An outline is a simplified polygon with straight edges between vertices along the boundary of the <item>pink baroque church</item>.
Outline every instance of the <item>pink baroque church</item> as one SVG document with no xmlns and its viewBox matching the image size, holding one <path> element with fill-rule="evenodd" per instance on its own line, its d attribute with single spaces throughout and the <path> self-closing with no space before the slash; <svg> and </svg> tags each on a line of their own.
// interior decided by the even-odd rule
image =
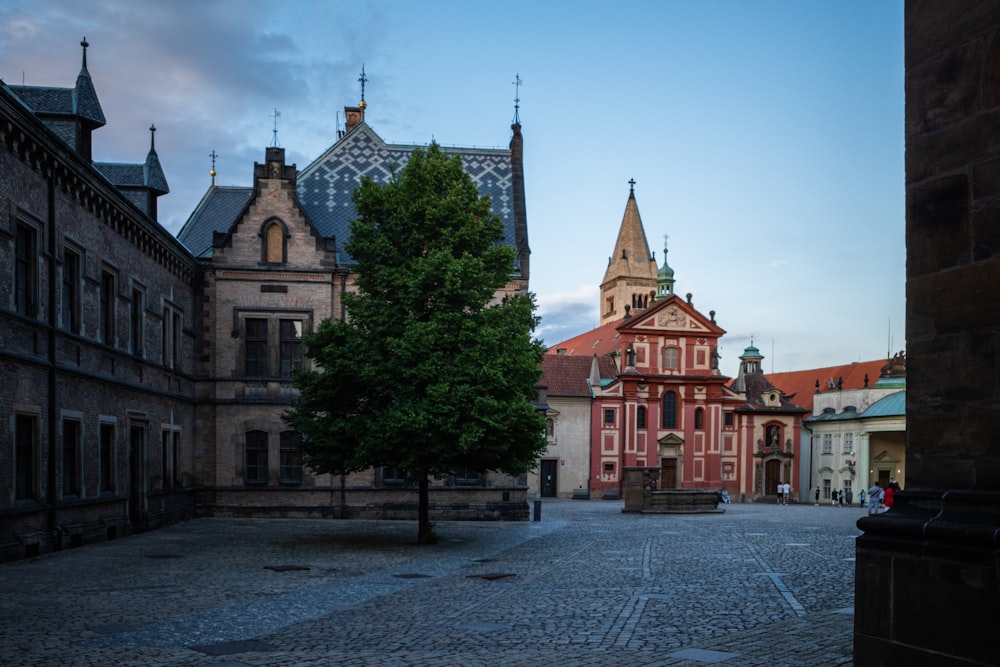
<svg viewBox="0 0 1000 667">
<path fill-rule="evenodd" d="M 571 357 L 590 355 L 589 392 L 589 429 L 575 429 L 588 434 L 589 440 L 574 445 L 589 452 L 586 488 L 590 498 L 620 498 L 624 469 L 632 466 L 659 468 L 653 479 L 660 489 L 725 489 L 734 500 L 775 500 L 779 483 L 790 483 L 793 497 L 797 496 L 800 485 L 802 419 L 809 414 L 768 380 L 762 370 L 763 355 L 751 344 L 741 356 L 740 372 L 735 380 L 719 373 L 718 343 L 726 331 L 715 321 L 715 310 L 704 316 L 694 305 L 691 292 L 683 298 L 674 293 L 674 273 L 665 260 L 659 268 L 649 249 L 636 200 L 633 181 L 619 232 L 600 290 L 601 326 L 549 348 L 542 379 L 564 373 Z M 570 425 L 558 423 L 565 410 L 550 419 L 551 432 L 571 432 Z M 581 483 L 568 480 L 561 486 L 585 486 Z M 559 445 L 565 450 L 569 444 L 563 438 Z"/>
</svg>

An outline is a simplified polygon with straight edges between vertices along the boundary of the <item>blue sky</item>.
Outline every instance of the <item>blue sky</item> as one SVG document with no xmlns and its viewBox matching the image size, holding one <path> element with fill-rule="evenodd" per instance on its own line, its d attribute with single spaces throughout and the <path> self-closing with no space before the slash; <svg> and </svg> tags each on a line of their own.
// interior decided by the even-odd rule
<svg viewBox="0 0 1000 667">
<path fill-rule="evenodd" d="M 387 142 L 505 147 L 510 140 L 515 75 L 519 74 L 533 290 L 542 320 L 538 335 L 551 345 L 598 324 L 598 288 L 621 221 L 631 178 L 651 248 L 662 263 L 663 234 L 669 235 L 669 259 L 681 295 L 691 291 L 701 312 L 713 311 L 727 334 L 722 341 L 722 371 L 735 376 L 739 355 L 751 339 L 763 351 L 765 371 L 797 370 L 877 358 L 904 348 L 903 0 L 821 2 L 809 0 L 574 2 L 316 2 L 97 0 L 91 2 L 0 0 L 0 77 L 9 83 L 72 86 L 80 65 L 80 39 L 89 39 L 88 66 L 109 124 L 94 136 L 94 157 L 100 161 L 142 162 L 148 148 L 150 123 L 157 125 L 156 148 L 172 191 L 160 200 L 160 220 L 171 232 L 179 229 L 210 184 L 211 152 L 216 150 L 219 185 L 250 185 L 252 166 L 272 140 L 273 109 L 279 109 L 278 142 L 302 169 L 334 142 L 344 106 L 358 103 L 361 64 L 367 73 L 367 121 Z"/>
</svg>

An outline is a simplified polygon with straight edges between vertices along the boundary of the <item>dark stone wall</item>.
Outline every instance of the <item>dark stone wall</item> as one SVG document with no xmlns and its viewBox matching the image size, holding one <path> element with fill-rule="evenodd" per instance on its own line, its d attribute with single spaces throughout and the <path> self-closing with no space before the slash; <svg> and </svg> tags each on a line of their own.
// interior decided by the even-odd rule
<svg viewBox="0 0 1000 667">
<path fill-rule="evenodd" d="M 997 665 L 1000 657 L 994 633 L 1000 622 L 1000 2 L 908 0 L 905 7 L 907 322 L 907 486 L 890 512 L 858 521 L 864 535 L 857 542 L 855 641 L 855 665 Z"/>
</svg>

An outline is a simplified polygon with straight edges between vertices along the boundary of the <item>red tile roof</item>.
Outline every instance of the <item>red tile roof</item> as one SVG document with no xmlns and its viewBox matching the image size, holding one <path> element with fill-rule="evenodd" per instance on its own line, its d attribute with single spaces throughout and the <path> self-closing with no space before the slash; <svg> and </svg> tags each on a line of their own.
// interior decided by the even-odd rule
<svg viewBox="0 0 1000 667">
<path fill-rule="evenodd" d="M 538 384 L 547 387 L 548 396 L 573 397 L 591 397 L 591 391 L 588 382 L 593 356 L 568 356 L 552 354 L 546 354 L 542 361 L 542 376 Z M 600 375 L 604 378 L 617 377 L 617 370 L 609 357 L 603 356 L 598 359 Z"/>
<path fill-rule="evenodd" d="M 873 386 L 879 378 L 881 369 L 886 365 L 887 359 L 859 362 L 808 370 L 766 374 L 767 379 L 778 388 L 797 405 L 813 410 L 813 401 L 816 390 L 816 382 L 819 381 L 819 392 L 837 391 L 828 387 L 830 379 L 836 385 L 838 379 L 842 379 L 841 389 L 860 389 L 864 387 L 864 379 L 867 374 L 869 381 L 868 386 Z"/>
<path fill-rule="evenodd" d="M 619 336 L 617 327 L 623 322 L 624 318 L 613 321 L 561 342 L 547 349 L 547 355 L 584 356 L 589 360 L 595 354 L 603 356 L 620 349 Z"/>
</svg>

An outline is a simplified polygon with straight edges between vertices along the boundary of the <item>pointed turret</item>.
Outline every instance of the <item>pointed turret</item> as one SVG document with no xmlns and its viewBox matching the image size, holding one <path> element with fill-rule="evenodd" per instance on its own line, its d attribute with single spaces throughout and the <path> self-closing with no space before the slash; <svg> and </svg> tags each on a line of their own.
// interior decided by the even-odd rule
<svg viewBox="0 0 1000 667">
<path fill-rule="evenodd" d="M 657 300 L 660 300 L 673 294 L 674 282 L 674 272 L 667 262 L 667 236 L 664 234 L 663 261 L 663 265 L 659 270 L 657 274 Z"/>
<path fill-rule="evenodd" d="M 601 324 L 616 320 L 624 316 L 626 306 L 633 310 L 640 310 L 650 306 L 657 292 L 658 271 L 655 259 L 651 254 L 635 198 L 634 180 L 630 180 L 630 192 L 614 249 L 600 288 L 601 294 Z"/>
<path fill-rule="evenodd" d="M 87 124 L 90 130 L 106 125 L 106 120 L 95 90 L 91 77 L 87 68 L 86 51 L 89 45 L 85 37 L 80 43 L 83 50 L 82 67 L 73 90 L 73 112 Z"/>
</svg>

